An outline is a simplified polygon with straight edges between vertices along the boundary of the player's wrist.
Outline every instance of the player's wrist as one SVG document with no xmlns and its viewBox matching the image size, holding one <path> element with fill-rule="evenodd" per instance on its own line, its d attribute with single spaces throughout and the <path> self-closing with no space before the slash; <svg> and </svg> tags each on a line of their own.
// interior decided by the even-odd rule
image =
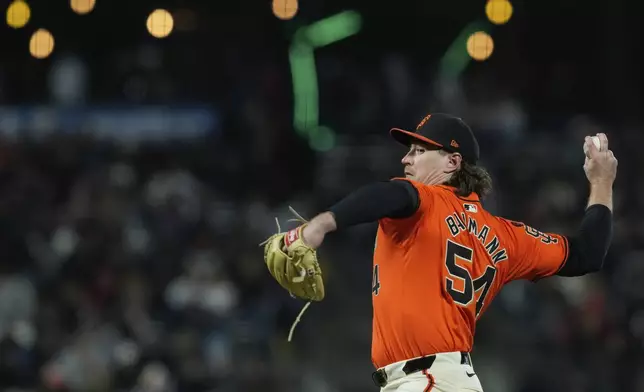
<svg viewBox="0 0 644 392">
<path fill-rule="evenodd" d="M 337 225 L 334 214 L 330 212 L 325 212 L 317 216 L 317 222 L 321 229 L 325 234 L 329 232 L 337 230 Z"/>
<path fill-rule="evenodd" d="M 306 245 L 315 248 L 320 246 L 325 236 L 329 232 L 334 231 L 337 227 L 333 214 L 326 212 L 317 216 L 308 223 L 302 228 L 302 239 Z"/>
<path fill-rule="evenodd" d="M 590 186 L 590 194 L 587 207 L 597 204 L 605 205 L 607 207 L 612 211 L 613 207 L 613 199 L 612 182 L 606 182 L 598 181 L 596 182 L 592 182 Z"/>
<path fill-rule="evenodd" d="M 614 180 L 610 179 L 595 179 L 589 181 L 591 189 L 591 191 L 595 189 L 602 190 L 610 190 L 612 191 Z"/>
<path fill-rule="evenodd" d="M 319 247 L 324 237 L 323 231 L 316 225 L 311 222 L 304 226 L 301 230 L 302 241 L 303 241 L 305 245 L 315 249 Z"/>
</svg>

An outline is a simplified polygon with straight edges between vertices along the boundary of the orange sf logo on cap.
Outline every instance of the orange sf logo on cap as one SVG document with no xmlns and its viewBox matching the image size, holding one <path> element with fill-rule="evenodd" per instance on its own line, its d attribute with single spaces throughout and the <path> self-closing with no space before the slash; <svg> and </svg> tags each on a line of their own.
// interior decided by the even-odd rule
<svg viewBox="0 0 644 392">
<path fill-rule="evenodd" d="M 423 118 L 421 122 L 420 122 L 416 128 L 416 130 L 420 129 L 428 120 L 431 116 L 432 115 L 427 115 L 427 116 Z"/>
</svg>

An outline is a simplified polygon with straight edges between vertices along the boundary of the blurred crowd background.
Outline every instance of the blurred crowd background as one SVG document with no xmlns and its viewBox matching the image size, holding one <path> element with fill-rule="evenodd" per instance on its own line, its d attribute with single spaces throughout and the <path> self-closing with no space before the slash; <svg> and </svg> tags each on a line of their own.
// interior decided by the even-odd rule
<svg viewBox="0 0 644 392">
<path fill-rule="evenodd" d="M 643 96 L 641 3 L 626 1 L 496 1 L 500 17 L 483 1 L 400 0 L 395 3 L 360 0 L 191 1 L 187 0 L 32 0 L 0 2 L 7 24 L 0 27 L 0 391 L 262 392 L 357 392 L 377 390 L 371 382 L 371 263 L 375 225 L 364 225 L 331 235 L 320 251 L 328 298 L 308 309 L 290 344 L 285 337 L 302 304 L 282 291 L 266 272 L 259 243 L 275 231 L 274 216 L 286 223 L 289 205 L 310 218 L 360 185 L 400 175 L 403 150 L 388 138 L 389 127 L 414 125 L 428 112 L 451 112 L 466 119 L 480 139 L 483 165 L 493 174 L 495 193 L 483 203 L 492 212 L 549 231 L 573 235 L 584 211 L 588 189 L 583 170 L 582 136 L 605 132 L 620 163 L 615 188 L 615 236 L 603 272 L 579 278 L 551 278 L 538 283 L 514 282 L 505 288 L 478 325 L 473 361 L 485 389 L 494 392 L 581 392 L 644 391 L 644 233 L 641 171 L 644 166 Z M 301 29 L 347 11 L 314 33 Z"/>
</svg>

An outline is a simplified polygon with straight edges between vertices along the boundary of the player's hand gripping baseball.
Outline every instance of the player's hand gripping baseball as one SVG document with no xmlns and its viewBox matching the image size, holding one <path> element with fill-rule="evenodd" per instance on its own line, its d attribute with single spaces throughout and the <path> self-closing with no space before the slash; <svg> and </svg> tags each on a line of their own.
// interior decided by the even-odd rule
<svg viewBox="0 0 644 392">
<path fill-rule="evenodd" d="M 585 137 L 584 149 L 586 156 L 584 166 L 584 170 L 590 184 L 590 193 L 588 203 L 588 207 L 597 204 L 606 205 L 612 212 L 613 208 L 613 194 L 612 189 L 616 174 L 618 162 L 613 153 L 608 147 L 608 140 L 605 134 L 601 133 L 593 137 Z"/>
<path fill-rule="evenodd" d="M 616 174 L 618 162 L 613 153 L 609 148 L 607 136 L 603 133 L 599 133 L 594 137 L 587 136 L 585 139 L 584 148 L 586 155 L 584 166 L 584 170 L 591 185 L 603 185 L 612 187 Z M 593 139 L 599 140 L 599 147 L 597 147 Z"/>
</svg>

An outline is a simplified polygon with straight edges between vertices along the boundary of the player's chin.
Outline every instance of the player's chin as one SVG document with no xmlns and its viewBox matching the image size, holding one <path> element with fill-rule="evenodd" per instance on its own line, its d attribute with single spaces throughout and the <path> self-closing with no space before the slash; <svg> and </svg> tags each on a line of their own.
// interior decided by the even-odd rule
<svg viewBox="0 0 644 392">
<path fill-rule="evenodd" d="M 413 175 L 409 173 L 405 173 L 405 178 L 413 180 L 414 178 L 414 176 Z"/>
</svg>

